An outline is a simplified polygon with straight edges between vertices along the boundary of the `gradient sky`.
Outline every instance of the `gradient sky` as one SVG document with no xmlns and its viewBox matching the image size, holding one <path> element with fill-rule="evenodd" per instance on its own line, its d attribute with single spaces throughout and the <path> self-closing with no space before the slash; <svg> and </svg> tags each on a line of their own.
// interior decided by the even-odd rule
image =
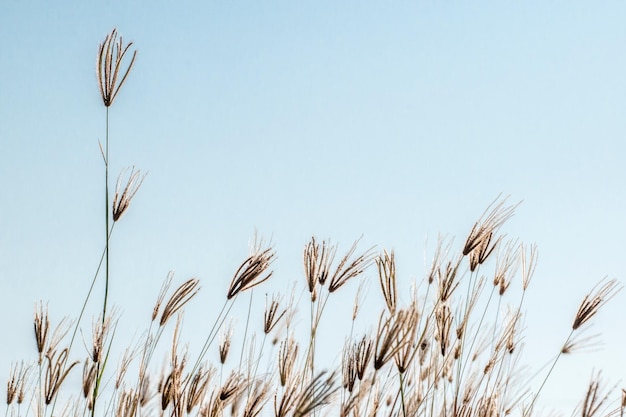
<svg viewBox="0 0 626 417">
<path fill-rule="evenodd" d="M 344 250 L 362 234 L 361 248 L 395 249 L 402 288 L 424 275 L 425 241 L 432 247 L 438 233 L 455 236 L 457 249 L 482 211 L 500 192 L 522 203 L 502 231 L 539 247 L 539 263 L 527 302 L 527 359 L 542 365 L 563 343 L 581 298 L 602 277 L 626 278 L 624 258 L 626 230 L 625 157 L 626 117 L 626 3 L 619 1 L 589 2 L 575 1 L 395 1 L 59 1 L 2 0 L 0 7 L 0 211 L 2 219 L 0 252 L 0 378 L 7 378 L 10 361 L 28 357 L 32 344 L 32 310 L 36 300 L 48 301 L 52 318 L 77 315 L 103 246 L 102 194 L 103 166 L 97 141 L 104 138 L 104 108 L 96 85 L 95 64 L 98 45 L 114 26 L 139 50 L 135 67 L 111 109 L 111 175 L 132 164 L 150 175 L 116 229 L 110 254 L 114 258 L 112 295 L 131 334 L 144 326 L 163 278 L 173 269 L 179 282 L 194 275 L 202 280 L 202 293 L 188 312 L 185 327 L 192 329 L 207 325 L 207 309 L 221 304 L 231 275 L 247 254 L 248 242 L 256 230 L 275 243 L 279 258 L 274 265 L 277 287 L 302 278 L 301 251 L 312 234 L 339 243 Z M 603 334 L 603 350 L 562 360 L 544 393 L 545 404 L 572 406 L 582 395 L 594 367 L 615 384 L 626 375 L 625 345 L 626 297 L 622 291 L 598 316 L 594 328 Z"/>
</svg>

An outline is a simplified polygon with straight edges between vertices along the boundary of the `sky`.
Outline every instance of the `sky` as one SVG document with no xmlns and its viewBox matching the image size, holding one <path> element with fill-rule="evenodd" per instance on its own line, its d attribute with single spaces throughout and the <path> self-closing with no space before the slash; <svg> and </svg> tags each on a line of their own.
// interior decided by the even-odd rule
<svg viewBox="0 0 626 417">
<path fill-rule="evenodd" d="M 2 0 L 0 7 L 0 207 L 2 222 L 0 246 L 0 376 L 7 377 L 10 364 L 32 349 L 32 312 L 36 301 L 48 302 L 52 317 L 77 316 L 103 247 L 103 164 L 98 144 L 105 136 L 105 112 L 97 85 L 95 66 L 98 45 L 114 27 L 138 52 L 133 70 L 110 110 L 110 164 L 113 180 L 123 168 L 133 165 L 149 175 L 116 229 L 112 242 L 112 295 L 131 336 L 146 321 L 163 278 L 173 269 L 179 281 L 198 276 L 204 286 L 195 305 L 190 306 L 185 326 L 192 329 L 206 324 L 206 309 L 221 305 L 230 277 L 248 252 L 248 242 L 256 231 L 273 242 L 278 253 L 273 280 L 278 289 L 302 277 L 302 249 L 312 235 L 333 240 L 346 250 L 360 236 L 360 248 L 395 249 L 405 302 L 410 282 L 425 275 L 424 254 L 442 233 L 461 245 L 475 221 L 498 195 L 509 195 L 510 203 L 522 202 L 503 229 L 507 236 L 538 245 L 539 262 L 527 302 L 527 357 L 541 364 L 560 348 L 582 297 L 603 277 L 626 278 L 624 259 L 626 229 L 625 158 L 626 117 L 626 3 L 617 1 L 507 1 L 341 1 L 53 1 Z M 625 346 L 626 296 L 622 291 L 601 311 L 594 324 L 604 343 L 601 351 L 563 360 L 545 391 L 545 403 L 559 407 L 581 397 L 593 369 L 602 369 L 609 382 L 618 383 L 626 370 Z"/>
</svg>

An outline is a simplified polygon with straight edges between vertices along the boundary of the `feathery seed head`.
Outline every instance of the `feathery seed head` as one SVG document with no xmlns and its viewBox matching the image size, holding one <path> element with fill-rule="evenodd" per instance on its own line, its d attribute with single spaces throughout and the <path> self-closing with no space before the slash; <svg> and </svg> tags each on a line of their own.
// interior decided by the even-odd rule
<svg viewBox="0 0 626 417">
<path fill-rule="evenodd" d="M 439 341 L 441 354 L 442 356 L 446 356 L 447 349 L 450 343 L 450 331 L 453 321 L 453 317 L 450 309 L 447 304 L 442 304 L 436 309 L 435 314 L 437 329 L 437 340 Z"/>
<path fill-rule="evenodd" d="M 247 258 L 240 266 L 237 270 L 231 282 L 227 295 L 227 299 L 231 299 L 239 293 L 254 287 L 268 280 L 272 276 L 273 271 L 265 273 L 275 258 L 275 253 L 272 247 L 268 247 L 262 251 L 260 247 L 254 246 L 252 255 Z"/>
<path fill-rule="evenodd" d="M 101 96 L 106 107 L 110 107 L 131 70 L 135 60 L 137 52 L 133 50 L 132 59 L 124 71 L 122 67 L 124 57 L 133 43 L 131 42 L 124 47 L 121 35 L 118 39 L 117 29 L 113 29 L 106 37 L 104 41 L 99 47 L 97 63 L 97 75 Z M 121 71 L 123 74 L 118 82 Z"/>
<path fill-rule="evenodd" d="M 472 228 L 463 248 L 463 255 L 468 255 L 475 250 L 477 250 L 482 253 L 474 255 L 474 263 L 472 263 L 474 268 L 479 264 L 483 263 L 494 249 L 500 238 L 490 245 L 494 235 L 506 220 L 508 220 L 514 213 L 515 209 L 519 204 L 511 206 L 504 206 L 508 197 L 501 199 L 499 195 L 489 206 Z"/>
<path fill-rule="evenodd" d="M 601 307 L 621 290 L 616 280 L 612 279 L 602 284 L 602 281 L 593 288 L 590 293 L 585 296 L 577 312 L 572 327 L 574 331 L 591 319 L 598 312 Z M 601 284 L 600 288 L 596 288 Z"/>
<path fill-rule="evenodd" d="M 316 376 L 306 387 L 304 387 L 298 396 L 293 417 L 305 417 L 311 415 L 319 408 L 330 403 L 338 388 L 334 386 L 335 373 L 331 373 L 328 377 L 325 377 L 326 372 L 323 371 Z"/>
<path fill-rule="evenodd" d="M 270 333 L 283 317 L 286 315 L 287 311 L 286 309 L 282 310 L 278 315 L 278 311 L 282 298 L 278 295 L 273 295 L 268 307 L 266 298 L 266 306 L 264 314 L 264 333 L 266 334 Z"/>
<path fill-rule="evenodd" d="M 580 332 L 576 335 L 568 340 L 563 346 L 560 353 L 567 354 L 571 354 L 577 352 L 589 352 L 596 351 L 602 345 L 602 341 L 600 339 L 600 334 L 593 334 L 585 337 L 585 329 L 582 329 L 582 332 Z"/>
<path fill-rule="evenodd" d="M 41 364 L 43 359 L 44 351 L 48 337 L 50 325 L 47 306 L 44 309 L 43 302 L 39 302 L 39 308 L 35 307 L 34 326 L 34 330 L 37 350 L 39 355 L 39 364 Z"/>
<path fill-rule="evenodd" d="M 84 398 L 90 400 L 88 406 L 91 407 L 92 405 L 91 401 L 91 397 L 93 393 L 93 388 L 96 380 L 97 368 L 97 363 L 93 362 L 91 358 L 87 358 L 84 363 L 83 369 L 82 382 L 82 392 Z"/>
<path fill-rule="evenodd" d="M 25 387 L 31 370 L 31 366 L 25 365 L 23 361 L 19 363 L 14 363 L 11 365 L 10 374 L 7 384 L 7 405 L 12 404 L 17 398 L 17 403 L 21 404 L 24 398 L 25 392 Z"/>
<path fill-rule="evenodd" d="M 528 287 L 537 265 L 537 261 L 538 257 L 537 252 L 537 245 L 533 244 L 529 246 L 527 246 L 522 243 L 519 250 L 521 261 L 522 289 L 523 288 L 524 292 Z"/>
<path fill-rule="evenodd" d="M 50 351 L 46 354 L 47 364 L 44 381 L 44 396 L 45 404 L 50 405 L 58 392 L 61 385 L 73 367 L 79 363 L 79 360 L 68 365 L 67 363 L 69 354 L 69 349 L 65 347 L 57 356 L 57 351 Z"/>
<path fill-rule="evenodd" d="M 280 342 L 279 352 L 278 369 L 279 373 L 280 385 L 284 387 L 290 379 L 298 353 L 299 347 L 297 343 L 291 336 Z"/>
<path fill-rule="evenodd" d="M 167 276 L 162 285 L 154 307 L 152 312 L 151 321 L 154 321 L 157 317 L 166 294 L 170 287 L 173 279 L 174 273 L 173 271 L 170 271 Z"/>
<path fill-rule="evenodd" d="M 365 251 L 364 253 L 350 261 L 358 245 L 359 239 L 352 246 L 341 260 L 334 273 L 330 281 L 328 290 L 331 293 L 337 290 L 351 279 L 363 273 L 375 260 L 375 255 L 372 247 Z"/>
<path fill-rule="evenodd" d="M 232 319 L 224 329 L 220 338 L 220 341 L 218 349 L 219 351 L 220 363 L 223 364 L 225 363 L 229 353 L 231 345 L 234 328 Z"/>
<path fill-rule="evenodd" d="M 330 273 L 330 268 L 334 258 L 337 249 L 336 245 L 331 245 L 329 241 L 323 240 L 320 246 L 313 235 L 310 242 L 305 246 L 304 253 L 304 269 L 309 291 L 312 295 L 315 291 L 318 284 L 323 286 L 328 278 Z"/>
<path fill-rule="evenodd" d="M 134 165 L 130 170 L 130 174 L 123 189 L 122 188 L 122 183 L 128 168 L 123 170 L 118 177 L 116 188 L 112 205 L 112 216 L 114 222 L 118 221 L 128 208 L 133 198 L 141 186 L 147 174 L 142 175 L 140 170 L 135 171 Z"/>
<path fill-rule="evenodd" d="M 400 310 L 386 319 L 382 313 L 379 322 L 375 344 L 374 355 L 374 369 L 377 370 L 381 368 L 400 351 L 404 348 L 407 343 L 411 343 L 414 332 L 410 330 L 412 325 L 416 324 L 417 321 L 416 312 L 412 310 Z"/>
<path fill-rule="evenodd" d="M 159 325 L 162 326 L 178 311 L 194 297 L 199 292 L 199 279 L 192 278 L 181 285 L 172 295 L 168 301 L 162 313 Z"/>
<path fill-rule="evenodd" d="M 395 313 L 397 295 L 396 272 L 395 259 L 393 249 L 389 254 L 386 250 L 377 257 L 375 261 L 378 268 L 379 277 L 382 293 L 388 309 L 391 314 Z"/>
</svg>

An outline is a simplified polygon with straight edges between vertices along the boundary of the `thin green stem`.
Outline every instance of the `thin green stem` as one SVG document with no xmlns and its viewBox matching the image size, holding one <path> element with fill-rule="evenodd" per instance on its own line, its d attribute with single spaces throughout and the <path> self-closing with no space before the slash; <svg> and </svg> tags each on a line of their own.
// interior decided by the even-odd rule
<svg viewBox="0 0 626 417">
<path fill-rule="evenodd" d="M 528 407 L 529 412 L 532 412 L 533 407 L 543 388 L 551 374 L 564 350 L 561 349 L 552 363 L 551 367 L 550 367 L 548 372 L 542 382 L 538 390 L 534 396 L 529 408 Z M 568 343 L 574 332 L 573 329 L 568 336 L 562 346 L 564 346 Z"/>
<path fill-rule="evenodd" d="M 200 365 L 208 350 L 215 338 L 218 332 L 223 325 L 230 311 L 231 310 L 238 295 L 230 300 L 227 299 L 221 309 L 207 337 L 195 363 L 190 373 L 191 376 L 196 372 Z M 190 382 L 190 379 L 188 379 L 183 387 L 184 392 Z"/>
<path fill-rule="evenodd" d="M 73 331 L 69 346 L 70 351 L 74 341 L 87 305 L 88 301 L 90 298 L 98 276 L 104 261 L 106 252 L 106 247 L 102 252 L 102 254 L 95 273 L 90 286 L 86 297 L 83 303 L 80 313 Z M 109 238 L 111 237 L 115 223 L 113 223 L 109 232 Z"/>
<path fill-rule="evenodd" d="M 245 348 L 250 320 L 252 303 L 253 299 L 253 293 L 254 289 L 250 289 L 250 295 L 247 315 L 244 333 L 244 336 L 241 350 L 239 366 L 239 369 L 242 369 L 243 359 Z"/>
<path fill-rule="evenodd" d="M 109 107 L 106 107 L 106 119 L 105 152 L 105 227 L 106 248 L 105 251 L 106 258 L 105 267 L 105 290 L 103 306 L 102 322 L 103 326 L 106 318 L 109 283 L 109 190 L 108 186 L 109 182 L 108 180 L 109 174 Z"/>
<path fill-rule="evenodd" d="M 109 284 L 109 243 L 110 239 L 109 230 L 109 149 L 109 108 L 107 105 L 106 110 L 105 135 L 104 163 L 105 165 L 105 208 L 104 212 L 105 216 L 105 289 L 102 314 L 102 326 L 105 326 L 107 307 Z M 98 393 L 100 380 L 104 371 L 104 365 L 101 370 L 100 363 L 98 362 L 96 372 L 97 378 L 92 397 L 93 403 L 91 411 L 91 417 L 95 417 L 96 404 Z"/>
</svg>

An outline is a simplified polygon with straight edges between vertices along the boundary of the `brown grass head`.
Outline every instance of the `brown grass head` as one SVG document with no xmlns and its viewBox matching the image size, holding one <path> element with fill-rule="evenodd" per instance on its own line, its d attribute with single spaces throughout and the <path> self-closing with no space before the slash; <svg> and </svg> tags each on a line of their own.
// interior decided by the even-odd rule
<svg viewBox="0 0 626 417">
<path fill-rule="evenodd" d="M 590 320 L 594 316 L 595 316 L 601 307 L 622 289 L 614 278 L 601 284 L 604 280 L 597 284 L 583 300 L 576 314 L 572 327 L 574 331 Z"/>
<path fill-rule="evenodd" d="M 115 389 L 119 389 L 122 385 L 125 376 L 128 370 L 130 365 L 133 361 L 139 354 L 144 346 L 137 345 L 133 347 L 128 347 L 125 349 L 117 368 L 117 374 L 115 380 Z M 141 377 L 141 371 L 140 373 L 140 379 Z"/>
<path fill-rule="evenodd" d="M 170 360 L 170 371 L 164 381 L 161 393 L 161 409 L 164 410 L 172 403 L 172 416 L 178 417 L 182 416 L 185 406 L 185 398 L 188 379 L 184 375 L 184 369 L 187 363 L 187 355 L 186 348 L 179 353 L 178 348 L 182 318 L 179 314 L 175 329 L 173 333 Z"/>
<path fill-rule="evenodd" d="M 43 360 L 44 355 L 50 327 L 50 323 L 48 315 L 48 311 L 47 306 L 44 308 L 43 304 L 40 300 L 39 307 L 35 306 L 34 323 L 34 329 L 36 345 L 39 356 L 38 362 L 41 364 Z"/>
<path fill-rule="evenodd" d="M 16 399 L 18 404 L 22 403 L 25 395 L 26 387 L 32 367 L 21 362 L 19 363 L 13 363 L 11 366 L 9 378 L 7 382 L 7 405 L 12 404 Z"/>
<path fill-rule="evenodd" d="M 103 359 L 102 356 L 104 350 L 105 342 L 111 328 L 112 322 L 116 314 L 107 315 L 106 319 L 103 320 L 101 316 L 94 320 L 92 324 L 92 351 L 91 358 L 94 363 L 99 363 Z"/>
<path fill-rule="evenodd" d="M 436 273 L 439 293 L 439 300 L 444 303 L 451 297 L 453 293 L 459 286 L 458 273 L 462 258 L 460 255 L 455 258 L 446 262 L 445 266 L 441 265 L 438 268 Z"/>
<path fill-rule="evenodd" d="M 133 389 L 129 389 L 121 392 L 120 396 L 117 399 L 117 406 L 115 409 L 115 417 L 134 417 L 136 416 L 139 403 L 139 395 Z"/>
<path fill-rule="evenodd" d="M 334 384 L 335 375 L 332 373 L 326 377 L 326 372 L 323 371 L 310 381 L 299 394 L 296 403 L 295 409 L 293 415 L 295 417 L 303 417 L 311 415 L 321 407 L 331 402 L 338 388 Z"/>
<path fill-rule="evenodd" d="M 174 276 L 174 272 L 170 271 L 167 276 L 162 285 L 154 307 L 152 312 L 151 321 L 153 321 L 157 318 L 160 311 L 160 308 L 169 289 L 171 285 Z"/>
<path fill-rule="evenodd" d="M 280 385 L 284 387 L 290 380 L 293 373 L 295 363 L 298 355 L 299 345 L 292 337 L 287 337 L 285 340 L 281 341 L 279 349 L 278 369 L 279 375 Z"/>
<path fill-rule="evenodd" d="M 354 300 L 352 314 L 352 321 L 355 321 L 360 311 L 360 308 L 363 302 L 369 286 L 369 280 L 366 279 L 361 281 L 357 289 Z"/>
<path fill-rule="evenodd" d="M 275 394 L 274 399 L 274 413 L 275 417 L 286 417 L 293 414 L 292 412 L 296 405 L 296 401 L 298 401 L 300 392 L 301 382 L 298 378 L 294 378 L 285 385 L 279 400 L 278 394 Z"/>
<path fill-rule="evenodd" d="M 476 247 L 471 251 L 469 253 L 470 271 L 475 271 L 478 266 L 483 264 L 492 253 L 502 240 L 502 236 L 498 237 L 492 241 L 494 236 L 493 232 L 488 232 L 480 241 Z"/>
<path fill-rule="evenodd" d="M 274 328 L 286 314 L 288 310 L 284 309 L 279 312 L 280 303 L 282 299 L 280 296 L 275 294 L 272 297 L 271 301 L 268 306 L 266 298 L 266 306 L 264 314 L 264 333 L 267 334 L 271 332 Z"/>
<path fill-rule="evenodd" d="M 91 409 L 93 405 L 92 398 L 93 391 L 97 376 L 98 369 L 98 365 L 89 358 L 87 358 L 84 363 L 83 369 L 82 380 L 82 392 L 83 396 L 88 402 L 88 408 Z"/>
<path fill-rule="evenodd" d="M 448 347 L 450 346 L 450 331 L 452 324 L 453 320 L 453 316 L 451 311 L 447 304 L 440 304 L 437 308 L 435 312 L 435 321 L 437 330 L 436 337 L 439 343 L 441 355 L 445 356 L 448 351 Z"/>
<path fill-rule="evenodd" d="M 347 341 L 343 348 L 342 355 L 341 367 L 342 373 L 342 384 L 344 389 L 351 393 L 352 393 L 357 379 L 356 356 L 356 344 L 351 342 L 352 341 Z"/>
<path fill-rule="evenodd" d="M 161 327 L 178 311 L 194 297 L 199 292 L 199 280 L 192 278 L 181 285 L 172 295 L 165 306 L 159 323 Z"/>
<path fill-rule="evenodd" d="M 147 174 L 142 175 L 140 170 L 135 171 L 134 166 L 133 166 L 127 179 L 126 182 L 122 190 L 122 185 L 124 182 L 124 177 L 129 168 L 123 169 L 118 178 L 112 205 L 112 216 L 114 222 L 118 221 L 128 208 L 133 198 L 141 186 Z"/>
<path fill-rule="evenodd" d="M 330 269 L 337 249 L 336 245 L 331 245 L 329 241 L 324 240 L 321 244 L 317 242 L 316 238 L 312 237 L 310 242 L 305 246 L 304 253 L 304 269 L 309 291 L 314 298 L 317 285 L 324 285 L 330 274 Z"/>
<path fill-rule="evenodd" d="M 206 395 L 209 385 L 214 373 L 214 368 L 205 369 L 205 366 L 200 366 L 196 372 L 191 378 L 187 388 L 185 391 L 186 413 L 190 414 L 194 408 L 200 406 Z"/>
<path fill-rule="evenodd" d="M 117 29 L 113 29 L 106 37 L 104 41 L 99 47 L 97 63 L 97 76 L 101 95 L 105 106 L 107 107 L 111 106 L 134 64 L 137 52 L 133 50 L 132 59 L 124 71 L 122 68 L 124 57 L 134 43 L 130 42 L 124 47 L 121 35 L 118 39 Z"/>
<path fill-rule="evenodd" d="M 274 260 L 276 254 L 271 246 L 263 250 L 257 246 L 253 249 L 253 254 L 244 261 L 237 270 L 231 282 L 227 295 L 227 299 L 231 299 L 241 292 L 254 287 L 268 280 L 272 275 L 274 271 L 266 272 Z"/>
<path fill-rule="evenodd" d="M 374 346 L 373 342 L 369 336 L 364 335 L 356 347 L 356 364 L 357 376 L 360 381 L 364 380 L 367 367 L 371 359 L 373 352 Z"/>
<path fill-rule="evenodd" d="M 351 279 L 363 273 L 375 260 L 375 255 L 373 252 L 373 246 L 355 258 L 351 260 L 357 247 L 359 241 L 357 239 L 339 263 L 329 283 L 329 292 L 331 293 L 337 290 Z"/>
<path fill-rule="evenodd" d="M 232 371 L 225 383 L 222 386 L 219 391 L 219 400 L 225 405 L 231 403 L 236 400 L 240 393 L 244 391 L 248 385 L 246 380 L 240 372 Z"/>
<path fill-rule="evenodd" d="M 580 353 L 597 351 L 602 346 L 602 342 L 600 338 L 600 334 L 585 335 L 585 329 L 583 329 L 582 332 L 577 333 L 574 337 L 570 338 L 563 346 L 560 352 L 564 354 Z"/>
<path fill-rule="evenodd" d="M 45 404 L 47 405 L 51 404 L 65 379 L 73 367 L 77 365 L 79 361 L 68 364 L 69 349 L 65 348 L 59 354 L 56 350 L 46 353 L 47 364 L 44 381 L 44 394 Z"/>
<path fill-rule="evenodd" d="M 388 309 L 391 314 L 395 313 L 397 298 L 397 294 L 396 271 L 394 251 L 392 250 L 389 254 L 386 250 L 375 259 L 378 270 L 379 278 L 382 293 Z"/>
<path fill-rule="evenodd" d="M 520 246 L 520 258 L 521 266 L 522 284 L 523 290 L 526 290 L 528 287 L 537 265 L 538 254 L 537 251 L 537 244 L 532 244 L 529 246 L 523 244 L 523 242 Z"/>
<path fill-rule="evenodd" d="M 58 346 L 65 337 L 69 331 L 72 326 L 73 321 L 64 316 L 55 327 L 48 341 L 48 345 L 46 349 L 46 353 L 51 352 L 57 350 Z"/>
<path fill-rule="evenodd" d="M 414 306 L 406 310 L 406 317 L 403 321 L 399 332 L 398 339 L 402 340 L 406 340 L 394 356 L 394 360 L 399 373 L 403 374 L 407 371 L 410 364 L 418 351 L 418 346 L 417 342 L 419 315 L 417 310 Z"/>
<path fill-rule="evenodd" d="M 199 417 L 221 417 L 223 414 L 224 406 L 223 402 L 219 398 L 219 391 L 214 391 L 200 408 Z"/>
<path fill-rule="evenodd" d="M 411 343 L 411 337 L 413 333 L 409 330 L 413 325 L 417 326 L 417 321 L 416 312 L 412 309 L 406 310 L 399 310 L 393 315 L 386 318 L 382 314 L 380 318 L 375 342 L 374 355 L 374 369 L 377 370 L 381 368 L 409 343 Z"/>
<path fill-rule="evenodd" d="M 264 406 L 269 399 L 271 383 L 270 381 L 257 380 L 253 385 L 253 387 L 248 397 L 243 413 L 242 417 L 257 417 L 261 412 Z"/>
<path fill-rule="evenodd" d="M 495 271 L 493 281 L 494 286 L 499 286 L 499 295 L 503 295 L 508 288 L 511 282 L 511 278 L 515 275 L 518 266 L 520 246 L 514 241 L 509 240 L 497 253 Z"/>
<path fill-rule="evenodd" d="M 227 326 L 223 330 L 221 335 L 219 344 L 218 348 L 220 361 L 221 365 L 225 363 L 229 354 L 232 341 L 232 338 L 234 329 L 232 319 Z"/>
<path fill-rule="evenodd" d="M 592 376 L 586 392 L 585 397 L 580 407 L 580 415 L 583 417 L 593 417 L 599 415 L 608 415 L 605 411 L 607 401 L 611 390 L 605 392 L 602 379 L 599 372 Z"/>
<path fill-rule="evenodd" d="M 444 237 L 439 234 L 437 241 L 434 254 L 430 262 L 430 266 L 427 278 L 427 281 L 429 285 L 436 279 L 441 267 L 443 261 L 448 255 L 450 248 L 451 242 Z M 425 258 L 425 265 L 428 264 Z"/>
<path fill-rule="evenodd" d="M 505 206 L 508 197 L 501 199 L 499 195 L 488 207 L 472 228 L 466 241 L 463 250 L 463 255 L 467 255 L 482 245 L 484 253 L 482 257 L 483 262 L 491 252 L 494 246 L 489 244 L 493 236 L 506 220 L 513 216 L 515 209 L 519 204 L 511 206 Z"/>
</svg>

